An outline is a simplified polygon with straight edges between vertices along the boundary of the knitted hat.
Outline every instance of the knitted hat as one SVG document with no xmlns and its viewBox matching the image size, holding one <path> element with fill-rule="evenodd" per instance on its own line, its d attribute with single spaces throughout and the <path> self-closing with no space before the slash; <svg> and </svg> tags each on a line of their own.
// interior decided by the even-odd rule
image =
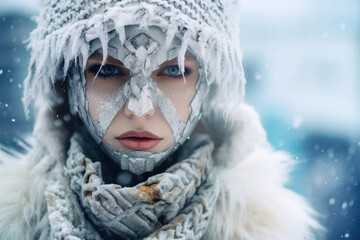
<svg viewBox="0 0 360 240">
<path fill-rule="evenodd" d="M 228 116 L 240 101 L 243 95 L 245 80 L 241 63 L 241 55 L 237 47 L 238 33 L 238 20 L 236 12 L 239 4 L 237 0 L 146 0 L 142 1 L 134 0 L 44 0 L 40 8 L 40 15 L 37 19 L 38 27 L 31 33 L 29 47 L 32 51 L 28 75 L 24 82 L 24 95 L 23 100 L 26 113 L 29 114 L 29 106 L 35 99 L 40 99 L 39 92 L 49 101 L 53 101 L 54 84 L 65 79 L 71 65 L 80 63 L 85 64 L 89 54 L 89 44 L 92 39 L 99 38 L 103 47 L 104 59 L 107 54 L 108 32 L 114 30 L 123 39 L 126 25 L 139 25 L 143 27 L 152 26 L 158 26 L 165 32 L 167 41 L 170 44 L 175 35 L 182 40 L 182 52 L 179 52 L 179 60 L 183 60 L 189 39 L 195 39 L 198 43 L 199 50 L 202 56 L 206 78 L 210 87 L 209 101 L 205 101 L 204 109 L 205 117 L 218 116 L 220 110 Z"/>
</svg>

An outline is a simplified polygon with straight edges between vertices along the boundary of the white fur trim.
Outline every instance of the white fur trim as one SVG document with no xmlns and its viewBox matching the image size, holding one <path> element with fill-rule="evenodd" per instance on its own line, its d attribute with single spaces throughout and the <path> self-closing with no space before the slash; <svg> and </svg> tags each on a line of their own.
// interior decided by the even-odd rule
<svg viewBox="0 0 360 240">
<path fill-rule="evenodd" d="M 43 148 L 36 148 L 26 156 L 19 160 L 9 159 L 1 159 L 3 163 L 0 166 L 0 239 L 15 240 L 29 240 L 38 239 L 44 240 L 49 238 L 46 233 L 47 225 L 47 214 L 46 205 L 44 201 L 44 191 L 46 184 L 46 177 L 44 174 L 49 167 L 49 160 L 45 153 Z"/>
<path fill-rule="evenodd" d="M 47 212 L 47 207 L 44 192 L 47 184 L 57 178 L 59 171 L 59 164 L 66 155 L 65 148 L 68 135 L 68 132 L 63 125 L 59 124 L 55 116 L 48 106 L 43 106 L 38 115 L 34 130 L 35 143 L 34 147 L 28 154 L 24 155 L 13 153 L 15 157 L 1 153 L 0 156 L 0 239 L 13 240 L 49 240 L 49 230 Z"/>
<path fill-rule="evenodd" d="M 216 155 L 220 170 L 218 176 L 221 191 L 218 199 L 216 208 L 211 220 L 206 239 L 277 240 L 307 240 L 314 239 L 311 230 L 320 228 L 319 224 L 313 219 L 314 212 L 300 196 L 284 187 L 288 179 L 288 174 L 294 164 L 286 153 L 273 151 L 266 140 L 266 136 L 258 117 L 251 107 L 241 104 L 239 114 L 232 128 L 233 132 L 225 137 L 226 141 Z M 37 146 L 23 160 L 10 160 L 4 161 L 0 168 L 0 239 L 15 240 L 48 239 L 48 223 L 45 205 L 44 190 L 48 182 L 56 179 L 59 169 L 59 165 L 55 165 L 44 147 Z M 43 234 L 35 237 L 36 233 Z M 44 129 L 44 133 L 43 137 L 47 137 Z"/>
<path fill-rule="evenodd" d="M 322 228 L 314 218 L 316 214 L 301 196 L 284 187 L 288 180 L 288 175 L 295 163 L 286 153 L 272 150 L 266 139 L 266 133 L 262 127 L 258 116 L 251 106 L 241 104 L 234 124 L 231 129 L 232 133 L 224 138 L 226 143 L 216 153 L 217 162 L 224 165 L 217 178 L 220 184 L 220 194 L 217 202 L 217 206 L 209 226 L 207 235 L 209 239 L 273 240 L 295 240 L 314 239 L 313 230 L 318 230 Z"/>
<path fill-rule="evenodd" d="M 287 179 L 288 172 L 293 163 L 285 153 L 272 151 L 267 149 L 258 149 L 244 159 L 235 167 L 225 169 L 219 173 L 220 191 L 216 209 L 209 227 L 208 233 L 209 239 L 273 240 L 286 240 L 290 239 L 295 240 L 314 239 L 311 230 L 319 228 L 318 224 L 312 217 L 314 212 L 301 197 L 283 186 Z"/>
</svg>

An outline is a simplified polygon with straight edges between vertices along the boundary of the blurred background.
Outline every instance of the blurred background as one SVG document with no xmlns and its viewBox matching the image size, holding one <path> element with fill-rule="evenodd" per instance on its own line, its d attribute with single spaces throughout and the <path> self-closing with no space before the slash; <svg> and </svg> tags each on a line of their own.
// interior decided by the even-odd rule
<svg viewBox="0 0 360 240">
<path fill-rule="evenodd" d="M 360 191 L 359 187 L 360 163 L 360 2 L 356 0 L 266 0 L 245 0 L 241 12 L 241 33 L 240 38 L 247 84 L 246 102 L 254 106 L 258 110 L 263 124 L 268 133 L 268 139 L 276 149 L 283 150 L 291 154 L 299 162 L 288 187 L 304 195 L 320 214 L 320 218 L 327 231 L 320 239 L 332 240 L 339 239 L 360 239 Z M 32 132 L 32 119 L 25 121 L 21 99 L 23 78 L 26 76 L 29 54 L 24 43 L 35 24 L 31 19 L 38 11 L 34 0 L 14 0 L 10 2 L 0 1 L 0 142 L 3 148 L 19 145 L 19 137 L 24 137 Z"/>
</svg>

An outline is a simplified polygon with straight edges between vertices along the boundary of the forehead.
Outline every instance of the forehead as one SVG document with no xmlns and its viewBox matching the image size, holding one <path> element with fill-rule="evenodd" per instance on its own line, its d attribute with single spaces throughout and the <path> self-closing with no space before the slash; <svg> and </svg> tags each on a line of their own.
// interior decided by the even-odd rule
<svg viewBox="0 0 360 240">
<path fill-rule="evenodd" d="M 88 59 L 88 63 L 94 63 L 101 64 L 103 60 L 103 55 L 101 52 L 97 51 L 95 51 Z M 124 66 L 123 62 L 118 59 L 115 58 L 110 55 L 108 55 L 106 61 L 107 64 L 112 64 Z M 188 51 L 187 51 L 185 55 L 185 62 L 188 63 L 198 63 L 196 58 L 193 54 Z M 166 61 L 160 64 L 159 67 L 164 66 L 162 65 L 176 64 L 178 63 L 178 59 L 177 57 L 173 57 L 175 58 Z"/>
<path fill-rule="evenodd" d="M 154 26 L 150 26 L 146 28 L 142 28 L 137 25 L 130 25 L 125 27 L 125 36 L 120 36 L 114 31 L 109 32 L 108 35 L 109 40 L 105 50 L 104 47 L 99 39 L 95 39 L 90 42 L 90 50 L 89 55 L 93 54 L 95 51 L 99 51 L 100 53 L 104 53 L 125 63 L 125 59 L 127 58 L 136 56 L 137 60 L 148 58 L 155 64 L 161 62 L 172 59 L 178 55 L 178 51 L 181 46 L 181 40 L 175 36 L 169 44 L 166 43 L 166 34 L 158 27 Z"/>
<path fill-rule="evenodd" d="M 182 42 L 178 37 L 174 36 L 169 44 L 167 41 L 166 36 L 160 27 L 150 26 L 146 28 L 142 28 L 136 25 L 125 26 L 125 34 L 122 38 L 114 31 L 108 33 L 109 40 L 106 51 L 107 57 L 107 61 L 119 60 L 123 65 L 129 68 L 137 67 L 154 69 L 165 62 L 177 63 L 178 61 L 179 52 Z M 96 39 L 90 42 L 90 56 L 89 60 L 97 60 L 102 59 L 104 51 L 100 39 Z M 188 48 L 181 58 L 181 61 L 188 61 L 197 60 L 192 50 Z"/>
</svg>

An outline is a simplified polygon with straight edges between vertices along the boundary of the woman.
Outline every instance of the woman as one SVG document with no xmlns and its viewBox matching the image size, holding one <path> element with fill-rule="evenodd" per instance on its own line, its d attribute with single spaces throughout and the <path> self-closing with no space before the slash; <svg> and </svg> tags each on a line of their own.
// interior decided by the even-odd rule
<svg viewBox="0 0 360 240">
<path fill-rule="evenodd" d="M 193 0 L 175 1 L 164 0 L 124 1 L 106 0 L 90 1 L 50 0 L 43 3 L 37 27 L 31 34 L 29 47 L 33 51 L 28 76 L 25 81 L 24 103 L 27 114 L 32 102 L 37 114 L 34 132 L 35 141 L 30 152 L 19 160 L 4 160 L 0 168 L 0 239 L 247 239 L 313 239 L 312 230 L 319 226 L 311 216 L 312 212 L 302 198 L 283 187 L 291 161 L 286 154 L 271 149 L 256 114 L 250 107 L 240 102 L 243 95 L 245 81 L 237 44 L 238 31 L 236 13 L 238 5 L 235 1 Z"/>
</svg>

